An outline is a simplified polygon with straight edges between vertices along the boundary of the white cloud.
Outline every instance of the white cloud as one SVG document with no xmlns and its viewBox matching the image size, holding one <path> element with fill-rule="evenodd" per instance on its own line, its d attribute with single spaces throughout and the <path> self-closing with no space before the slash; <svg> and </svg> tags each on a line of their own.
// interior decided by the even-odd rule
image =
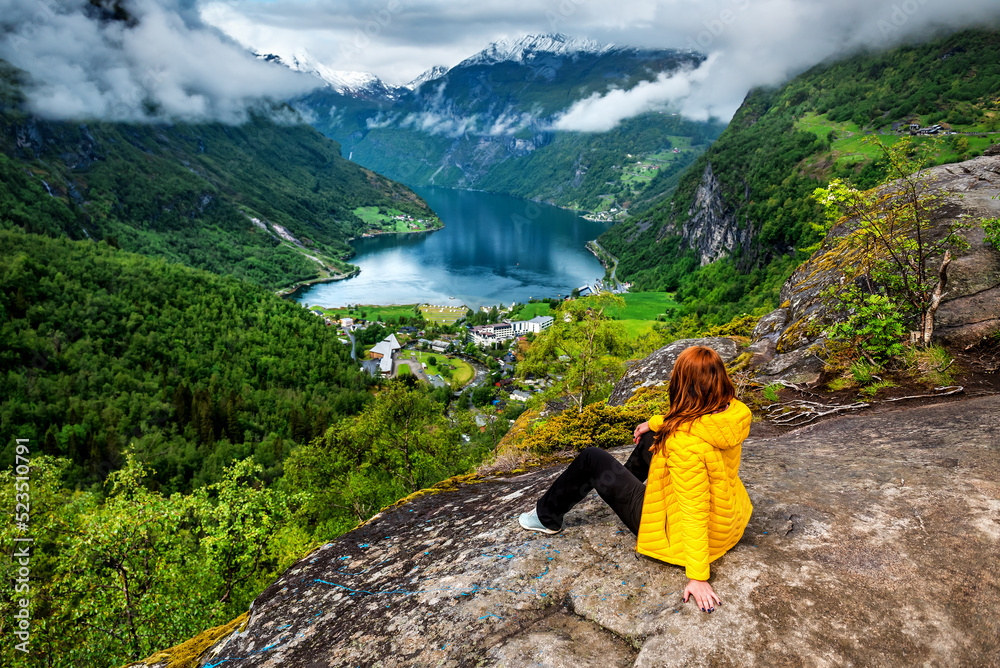
<svg viewBox="0 0 1000 668">
<path fill-rule="evenodd" d="M 199 24 L 183 3 L 132 0 L 124 5 L 136 21 L 131 25 L 98 16 L 87 0 L 44 0 L 34 3 L 21 0 L 0 0 L 0 57 L 29 73 L 27 90 L 31 111 L 51 119 L 77 119 L 96 118 L 127 121 L 175 120 L 219 120 L 237 123 L 245 117 L 245 110 L 263 97 L 284 99 L 316 87 L 317 80 L 259 60 L 213 28 Z"/>
<path fill-rule="evenodd" d="M 566 110 L 559 122 L 568 127 L 604 127 L 599 114 L 616 119 L 671 105 L 698 119 L 711 114 L 726 120 L 751 87 L 779 83 L 820 61 L 866 48 L 884 48 L 940 30 L 997 25 L 1000 3 L 977 0 L 633 0 L 479 0 L 473 3 L 441 0 L 122 0 L 124 7 L 139 20 L 135 27 L 97 18 L 89 0 L 0 0 L 0 56 L 31 73 L 30 105 L 37 113 L 56 118 L 100 117 L 125 120 L 178 118 L 239 120 L 259 95 L 287 99 L 316 85 L 316 80 L 251 58 L 246 48 L 287 53 L 303 47 L 332 69 L 371 71 L 392 85 L 405 83 L 433 65 L 453 65 L 498 39 L 553 32 L 637 47 L 694 49 L 714 56 L 708 76 L 699 79 L 702 69 L 658 79 L 628 92 L 611 91 Z M 457 132 L 471 124 L 438 110 L 411 123 Z M 503 119 L 479 130 L 501 134 L 523 125 L 524 120 Z"/>
<path fill-rule="evenodd" d="M 941 30 L 998 25 L 1000 3 L 977 0 L 672 0 L 480 0 L 474 3 L 437 0 L 231 0 L 216 13 L 228 18 L 213 22 L 241 41 L 265 49 L 268 42 L 286 48 L 299 45 L 335 69 L 370 71 L 392 84 L 403 84 L 435 64 L 452 66 L 497 39 L 554 32 L 637 47 L 693 49 L 714 56 L 709 78 L 694 80 L 695 71 L 685 76 L 663 78 L 630 96 L 613 92 L 568 111 L 565 119 L 580 118 L 579 126 L 600 127 L 595 115 L 585 118 L 583 110 L 603 108 L 618 119 L 672 103 L 694 119 L 712 115 L 728 120 L 751 87 L 777 84 L 823 60 L 865 49 L 885 48 Z"/>
<path fill-rule="evenodd" d="M 698 120 L 707 120 L 708 116 L 731 115 L 733 110 L 713 110 L 704 108 L 694 100 L 701 86 L 709 77 L 718 55 L 713 54 L 697 68 L 686 68 L 670 74 L 660 73 L 655 80 L 642 82 L 630 89 L 614 89 L 605 94 L 596 93 L 575 103 L 567 110 L 557 116 L 552 125 L 552 129 L 591 132 L 602 132 L 610 130 L 624 119 L 652 111 L 659 111 L 672 108 Z"/>
</svg>

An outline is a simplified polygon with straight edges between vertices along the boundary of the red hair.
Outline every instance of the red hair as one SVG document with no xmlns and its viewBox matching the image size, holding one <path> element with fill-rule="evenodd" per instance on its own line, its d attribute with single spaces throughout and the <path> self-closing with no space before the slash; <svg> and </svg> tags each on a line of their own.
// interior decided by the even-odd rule
<svg viewBox="0 0 1000 668">
<path fill-rule="evenodd" d="M 654 449 L 660 452 L 666 439 L 679 429 L 681 425 L 702 416 L 716 412 L 725 407 L 735 396 L 735 388 L 727 373 L 724 363 L 716 351 L 708 347 L 692 346 L 681 352 L 674 365 L 668 389 L 670 401 L 670 407 L 656 436 Z"/>
</svg>

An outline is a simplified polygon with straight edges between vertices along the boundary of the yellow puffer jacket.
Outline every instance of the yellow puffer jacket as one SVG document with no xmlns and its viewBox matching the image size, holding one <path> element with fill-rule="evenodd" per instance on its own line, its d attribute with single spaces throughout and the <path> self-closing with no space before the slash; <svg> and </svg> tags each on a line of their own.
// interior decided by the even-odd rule
<svg viewBox="0 0 1000 668">
<path fill-rule="evenodd" d="M 636 549 L 640 554 L 685 567 L 688 578 L 707 581 L 710 574 L 709 564 L 734 546 L 740 539 L 751 515 L 752 505 L 739 476 L 741 445 L 749 433 L 751 414 L 746 405 L 734 399 L 727 410 L 685 423 L 666 440 L 664 448 L 652 458 L 645 494 Z M 656 431 L 662 426 L 662 415 L 649 419 L 650 429 Z"/>
</svg>

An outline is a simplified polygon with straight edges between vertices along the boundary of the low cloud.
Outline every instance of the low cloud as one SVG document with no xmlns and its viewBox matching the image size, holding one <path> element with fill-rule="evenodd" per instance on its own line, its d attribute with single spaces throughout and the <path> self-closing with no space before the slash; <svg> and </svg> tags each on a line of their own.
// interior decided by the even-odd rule
<svg viewBox="0 0 1000 668">
<path fill-rule="evenodd" d="M 120 121 L 219 121 L 235 123 L 244 119 L 247 107 L 259 104 L 262 98 L 285 99 L 317 87 L 316 79 L 258 60 L 216 29 L 200 23 L 193 3 L 176 0 L 122 0 L 121 5 L 132 20 L 126 22 L 84 0 L 0 0 L 0 57 L 29 74 L 26 89 L 30 111 L 49 119 L 100 119 Z"/>
<path fill-rule="evenodd" d="M 569 107 L 557 122 L 568 128 L 608 128 L 597 116 L 604 109 L 615 122 L 654 109 L 675 108 L 688 117 L 729 119 L 752 87 L 780 84 L 817 63 L 866 50 L 881 50 L 957 29 L 996 26 L 1000 20 L 1000 2 L 979 0 L 653 0 L 480 0 L 472 4 L 443 0 L 226 0 L 225 12 L 217 11 L 213 23 L 247 44 L 266 51 L 267 44 L 301 46 L 335 69 L 371 71 L 389 83 L 403 83 L 435 64 L 453 65 L 498 39 L 557 32 L 625 46 L 688 49 L 715 57 L 710 63 L 692 71 L 658 79 L 626 92 L 612 91 Z"/>
<path fill-rule="evenodd" d="M 485 134 L 492 136 L 499 136 L 515 134 L 526 128 L 536 120 L 535 117 L 528 113 L 521 113 L 505 112 L 500 115 L 492 124 Z"/>
<path fill-rule="evenodd" d="M 687 68 L 671 73 L 660 73 L 653 81 L 644 81 L 629 89 L 613 89 L 605 94 L 597 93 L 576 102 L 567 110 L 557 116 L 552 124 L 552 129 L 589 132 L 603 132 L 611 129 L 627 118 L 649 112 L 671 109 L 682 112 L 699 120 L 707 120 L 713 113 L 692 100 L 710 75 L 718 55 L 713 55 L 695 68 Z"/>
<path fill-rule="evenodd" d="M 457 138 L 469 133 L 477 133 L 477 116 L 468 117 L 448 115 L 432 111 L 423 111 L 409 114 L 401 120 L 398 127 L 410 127 L 431 134 L 438 134 L 453 138 Z"/>
</svg>

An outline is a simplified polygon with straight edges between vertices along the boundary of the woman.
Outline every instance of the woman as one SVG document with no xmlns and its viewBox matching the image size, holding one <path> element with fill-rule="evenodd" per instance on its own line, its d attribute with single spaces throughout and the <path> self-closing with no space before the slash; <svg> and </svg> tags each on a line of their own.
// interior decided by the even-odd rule
<svg viewBox="0 0 1000 668">
<path fill-rule="evenodd" d="M 594 489 L 636 536 L 638 553 L 684 567 L 690 580 L 683 592 L 684 602 L 692 596 L 701 610 L 711 613 L 721 601 L 708 582 L 711 563 L 739 542 L 753 509 L 739 475 L 741 445 L 749 433 L 751 413 L 735 396 L 735 389 L 717 352 L 707 347 L 688 347 L 677 358 L 669 384 L 670 409 L 665 416 L 655 416 L 635 428 L 633 442 L 638 444 L 624 466 L 603 449 L 591 447 L 581 452 L 537 503 L 535 510 L 519 516 L 522 528 L 552 534 L 561 531 L 564 514 Z"/>
</svg>

